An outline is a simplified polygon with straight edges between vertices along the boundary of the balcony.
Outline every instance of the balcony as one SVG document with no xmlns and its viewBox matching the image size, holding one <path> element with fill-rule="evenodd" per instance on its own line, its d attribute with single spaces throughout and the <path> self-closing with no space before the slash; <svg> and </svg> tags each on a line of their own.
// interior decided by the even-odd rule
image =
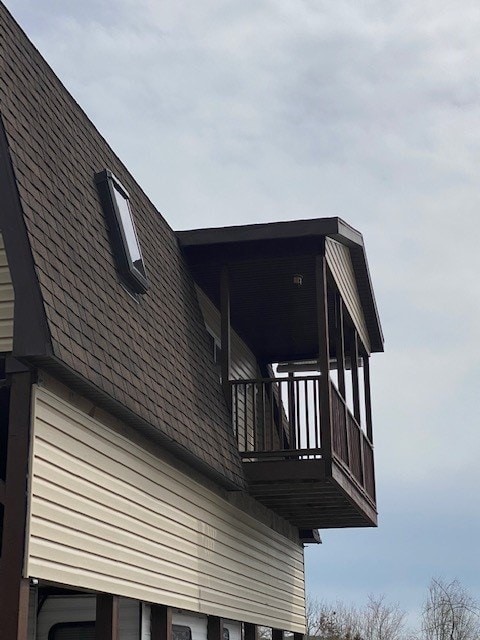
<svg viewBox="0 0 480 640">
<path fill-rule="evenodd" d="M 233 424 L 251 495 L 301 529 L 343 527 L 376 526 L 373 445 L 353 415 L 333 382 L 329 380 L 329 395 L 327 399 L 332 411 L 324 415 L 322 399 L 322 376 L 282 377 L 231 381 Z"/>
<path fill-rule="evenodd" d="M 383 339 L 361 234 L 336 217 L 313 220 L 178 232 L 178 237 L 199 291 L 199 299 L 206 326 L 214 343 L 214 358 L 221 371 L 221 381 L 250 492 L 256 499 L 301 529 L 375 526 L 377 522 L 375 493 L 369 362 L 370 354 L 383 350 Z"/>
</svg>

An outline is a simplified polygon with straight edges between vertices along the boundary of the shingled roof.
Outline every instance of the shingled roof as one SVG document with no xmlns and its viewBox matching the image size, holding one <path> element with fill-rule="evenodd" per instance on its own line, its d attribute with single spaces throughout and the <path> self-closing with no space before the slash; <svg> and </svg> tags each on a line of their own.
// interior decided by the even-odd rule
<svg viewBox="0 0 480 640">
<path fill-rule="evenodd" d="M 208 340 L 191 277 L 178 245 L 177 237 L 0 2 L 0 113 L 2 126 L 0 149 L 0 228 L 3 233 L 16 296 L 14 356 L 40 363 L 98 399 L 228 486 L 243 486 L 242 470 L 218 376 L 210 359 Z M 94 176 L 104 168 L 110 169 L 128 190 L 149 279 L 149 290 L 135 299 L 119 279 Z"/>
</svg>

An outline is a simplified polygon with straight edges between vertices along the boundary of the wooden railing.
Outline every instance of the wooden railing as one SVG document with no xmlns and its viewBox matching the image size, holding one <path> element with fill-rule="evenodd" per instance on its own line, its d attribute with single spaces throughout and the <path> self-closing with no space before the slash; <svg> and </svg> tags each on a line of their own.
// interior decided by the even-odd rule
<svg viewBox="0 0 480 640">
<path fill-rule="evenodd" d="M 320 403 L 319 376 L 305 376 L 307 377 L 269 378 L 231 381 L 233 425 L 237 438 L 239 450 L 244 457 L 264 457 L 312 458 L 321 457 Z"/>
<path fill-rule="evenodd" d="M 322 424 L 320 406 L 320 376 L 306 376 L 302 377 L 270 378 L 231 381 L 233 425 L 240 453 L 244 458 L 257 459 L 270 458 L 307 459 L 329 457 L 329 453 L 322 442 Z M 335 385 L 331 382 L 331 439 L 332 455 L 374 502 L 375 496 L 373 450 L 372 444 L 350 411 Z"/>
<path fill-rule="evenodd" d="M 375 501 L 374 467 L 373 446 L 366 434 L 361 428 L 333 383 L 331 387 L 332 411 L 332 445 L 333 453 L 348 469 L 350 473 L 371 499 Z"/>
</svg>

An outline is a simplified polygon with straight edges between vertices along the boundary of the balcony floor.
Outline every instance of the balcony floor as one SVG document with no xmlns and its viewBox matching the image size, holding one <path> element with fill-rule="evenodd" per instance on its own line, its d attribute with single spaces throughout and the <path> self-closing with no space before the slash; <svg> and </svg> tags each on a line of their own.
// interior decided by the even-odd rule
<svg viewBox="0 0 480 640">
<path fill-rule="evenodd" d="M 299 528 L 320 528 L 371 527 L 377 525 L 377 513 L 374 504 L 358 486 L 354 480 L 350 478 L 342 467 L 334 461 L 331 476 L 326 476 L 324 460 L 319 459 L 313 460 L 290 460 L 244 461 L 244 468 L 249 487 L 250 494 L 263 504 Z"/>
</svg>

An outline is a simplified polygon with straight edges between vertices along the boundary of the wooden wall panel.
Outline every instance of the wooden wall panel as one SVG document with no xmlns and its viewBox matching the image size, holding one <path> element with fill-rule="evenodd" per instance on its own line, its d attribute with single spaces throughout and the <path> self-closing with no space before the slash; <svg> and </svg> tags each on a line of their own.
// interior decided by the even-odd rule
<svg viewBox="0 0 480 640">
<path fill-rule="evenodd" d="M 304 581 L 302 548 L 254 519 L 216 494 L 112 430 L 47 389 L 36 386 L 34 405 L 34 436 L 28 564 L 28 575 L 87 589 L 92 589 L 207 614 L 300 632 L 304 631 Z"/>
<path fill-rule="evenodd" d="M 257 362 L 253 353 L 245 343 L 233 329 L 231 332 L 231 379 L 255 379 L 258 377 Z M 243 393 L 239 394 L 238 401 L 238 422 L 239 426 L 238 441 L 245 445 L 245 434 L 243 424 L 251 425 L 251 429 L 247 429 L 246 449 L 255 450 L 253 427 L 254 403 L 254 397 L 250 391 L 245 400 Z M 197 286 L 197 294 L 205 323 L 208 328 L 220 342 L 220 332 L 221 323 L 220 312 L 202 290 Z"/>
<path fill-rule="evenodd" d="M 358 333 L 367 351 L 371 351 L 367 327 L 359 295 L 354 271 L 349 250 L 347 247 L 330 238 L 326 237 L 326 257 L 328 265 L 347 309 L 354 323 Z"/>
<path fill-rule="evenodd" d="M 11 352 L 13 348 L 13 330 L 14 308 L 14 292 L 2 236 L 0 232 L 0 353 L 5 352 Z"/>
</svg>

